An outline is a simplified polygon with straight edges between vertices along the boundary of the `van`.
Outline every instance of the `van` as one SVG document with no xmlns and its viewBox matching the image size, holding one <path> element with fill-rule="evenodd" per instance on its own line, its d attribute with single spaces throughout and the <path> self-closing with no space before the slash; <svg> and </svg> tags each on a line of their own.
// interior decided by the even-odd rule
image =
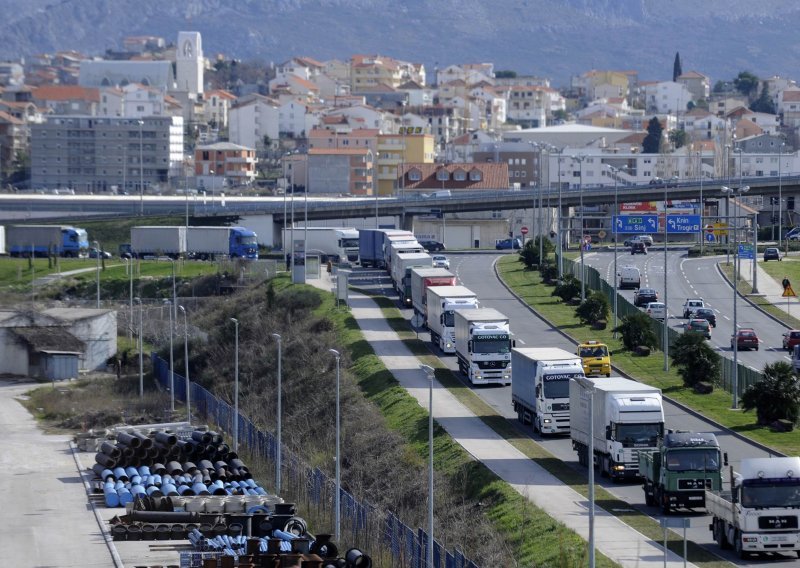
<svg viewBox="0 0 800 568">
<path fill-rule="evenodd" d="M 452 195 L 450 190 L 439 190 L 433 192 L 428 196 L 431 198 L 438 198 L 451 197 Z"/>
<path fill-rule="evenodd" d="M 619 281 L 618 287 L 621 289 L 631 288 L 636 289 L 640 288 L 641 276 L 639 268 L 634 266 L 623 266 L 618 273 Z"/>
</svg>

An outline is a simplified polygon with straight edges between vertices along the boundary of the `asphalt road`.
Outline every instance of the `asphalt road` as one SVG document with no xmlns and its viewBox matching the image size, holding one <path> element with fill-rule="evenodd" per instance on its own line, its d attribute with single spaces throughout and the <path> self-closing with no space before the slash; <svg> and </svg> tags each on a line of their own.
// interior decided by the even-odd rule
<svg viewBox="0 0 800 568">
<path fill-rule="evenodd" d="M 451 269 L 457 276 L 460 284 L 468 287 L 476 293 L 483 307 L 495 308 L 510 317 L 512 331 L 518 346 L 536 346 L 559 347 L 571 351 L 575 349 L 575 344 L 563 336 L 530 311 L 498 282 L 494 274 L 493 263 L 500 255 L 450 255 Z M 762 457 L 766 455 L 763 450 L 745 442 L 695 415 L 687 412 L 675 405 L 665 401 L 664 408 L 667 428 L 711 432 L 717 436 L 723 451 L 728 453 L 730 463 L 736 470 L 742 457 Z M 687 532 L 688 538 L 730 561 L 738 564 L 750 566 L 772 566 L 776 561 L 795 562 L 797 557 L 788 555 L 778 556 L 774 559 L 764 557 L 741 561 L 730 551 L 721 551 L 713 541 L 708 526 L 711 518 L 704 514 L 687 511 L 684 515 L 691 518 L 691 527 Z M 658 508 L 645 506 L 641 483 L 621 484 L 597 476 L 596 481 L 614 495 L 656 519 L 662 517 Z M 516 423 L 516 414 L 511 407 L 511 387 L 495 386 L 474 386 L 464 383 L 502 415 Z M 578 462 L 568 437 L 543 437 L 533 433 L 529 426 L 524 428 L 525 433 L 535 439 L 552 454 L 578 471 L 586 471 Z M 446 356 L 436 350 L 442 361 L 459 377 L 455 356 Z M 419 333 L 420 338 L 427 339 L 427 333 Z"/>
</svg>

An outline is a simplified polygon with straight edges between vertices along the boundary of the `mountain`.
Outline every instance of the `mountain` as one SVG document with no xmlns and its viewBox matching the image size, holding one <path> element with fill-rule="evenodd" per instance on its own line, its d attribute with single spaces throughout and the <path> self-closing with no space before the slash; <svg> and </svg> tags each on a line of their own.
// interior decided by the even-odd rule
<svg viewBox="0 0 800 568">
<path fill-rule="evenodd" d="M 800 42 L 796 40 L 800 14 L 800 4 L 792 0 L 595 0 L 213 0 L 25 0 L 0 0 L 0 11 L 5 15 L 0 25 L 0 57 L 11 58 L 38 53 L 74 49 L 90 55 L 100 55 L 107 49 L 121 49 L 123 36 L 158 35 L 174 43 L 179 30 L 201 31 L 206 57 L 221 53 L 228 57 L 278 63 L 298 54 L 320 59 L 347 59 L 353 53 L 376 53 L 425 64 L 428 71 L 454 63 L 494 62 L 496 68 L 549 77 L 556 86 L 566 84 L 570 76 L 591 69 L 638 70 L 641 79 L 670 79 L 675 51 L 681 54 L 684 71 L 697 70 L 716 80 L 732 78 L 744 69 L 764 78 L 775 74 L 797 78 L 800 74 Z"/>
</svg>

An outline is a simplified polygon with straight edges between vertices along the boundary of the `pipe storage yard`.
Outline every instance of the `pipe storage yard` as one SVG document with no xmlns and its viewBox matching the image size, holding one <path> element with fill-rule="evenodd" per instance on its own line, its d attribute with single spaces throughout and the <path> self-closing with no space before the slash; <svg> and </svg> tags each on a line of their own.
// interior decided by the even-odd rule
<svg viewBox="0 0 800 568">
<path fill-rule="evenodd" d="M 356 548 L 346 549 L 326 534 L 311 535 L 305 519 L 297 515 L 296 506 L 271 493 L 257 482 L 244 462 L 224 441 L 222 435 L 204 428 L 192 428 L 187 422 L 115 428 L 98 435 L 90 433 L 78 436 L 78 447 L 94 454 L 94 464 L 86 470 L 85 481 L 90 500 L 101 523 L 115 566 L 161 566 L 188 568 L 279 566 L 318 568 L 372 568 L 371 556 Z M 80 454 L 75 454 L 80 467 Z"/>
</svg>

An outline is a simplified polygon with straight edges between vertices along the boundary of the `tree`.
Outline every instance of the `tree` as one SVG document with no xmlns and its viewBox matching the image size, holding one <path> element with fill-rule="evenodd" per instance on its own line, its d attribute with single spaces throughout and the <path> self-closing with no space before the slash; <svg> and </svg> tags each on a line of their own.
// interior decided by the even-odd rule
<svg viewBox="0 0 800 568">
<path fill-rule="evenodd" d="M 670 356 L 673 362 L 678 368 L 678 374 L 682 377 L 684 385 L 692 388 L 700 382 L 718 383 L 721 367 L 721 360 L 719 355 L 710 347 L 701 333 L 693 332 L 687 332 L 682 334 L 672 343 Z"/>
<path fill-rule="evenodd" d="M 607 319 L 610 309 L 608 297 L 600 291 L 595 291 L 576 308 L 575 317 L 578 317 L 582 323 L 589 325 L 594 325 L 599 321 Z"/>
<path fill-rule="evenodd" d="M 772 114 L 776 114 L 776 110 L 775 105 L 766 88 L 761 91 L 759 96 L 749 107 L 752 111 Z"/>
<path fill-rule="evenodd" d="M 752 98 L 755 94 L 758 88 L 760 81 L 758 77 L 747 71 L 741 71 L 733 81 L 735 89 L 749 98 Z"/>
<path fill-rule="evenodd" d="M 520 259 L 528 269 L 535 265 L 539 265 L 546 261 L 548 256 L 554 249 L 553 244 L 547 239 L 543 239 L 542 248 L 544 259 L 539 259 L 539 243 L 540 237 L 538 236 L 534 239 L 528 240 L 523 248 L 519 252 Z"/>
<path fill-rule="evenodd" d="M 673 77 L 672 82 L 676 82 L 678 77 L 683 74 L 682 67 L 679 52 L 676 52 L 673 67 Z"/>
<path fill-rule="evenodd" d="M 572 275 L 565 275 L 562 282 L 557 285 L 552 292 L 552 296 L 559 297 L 562 301 L 566 302 L 571 300 L 580 294 L 580 281 Z"/>
<path fill-rule="evenodd" d="M 647 128 L 648 133 L 643 142 L 643 153 L 653 154 L 659 152 L 660 148 L 663 129 L 660 122 L 657 117 L 654 116 L 649 122 Z"/>
<path fill-rule="evenodd" d="M 674 129 L 669 132 L 668 137 L 670 141 L 673 145 L 675 149 L 681 148 L 686 145 L 688 139 L 688 135 L 684 129 Z"/>
<path fill-rule="evenodd" d="M 516 71 L 510 70 L 501 70 L 495 72 L 495 78 L 515 78 L 518 76 L 517 75 Z"/>
<path fill-rule="evenodd" d="M 648 315 L 643 312 L 639 312 L 623 317 L 622 322 L 614 331 L 622 334 L 623 343 L 627 349 L 632 350 L 639 346 L 643 346 L 651 348 L 657 347 L 658 341 L 656 336 L 652 328 L 652 320 Z"/>
<path fill-rule="evenodd" d="M 776 420 L 785 419 L 794 424 L 798 419 L 800 403 L 800 384 L 794 375 L 791 364 L 783 361 L 765 365 L 763 372 L 763 380 L 748 387 L 741 397 L 742 407 L 745 412 L 755 409 L 758 424 L 770 424 Z"/>
</svg>

